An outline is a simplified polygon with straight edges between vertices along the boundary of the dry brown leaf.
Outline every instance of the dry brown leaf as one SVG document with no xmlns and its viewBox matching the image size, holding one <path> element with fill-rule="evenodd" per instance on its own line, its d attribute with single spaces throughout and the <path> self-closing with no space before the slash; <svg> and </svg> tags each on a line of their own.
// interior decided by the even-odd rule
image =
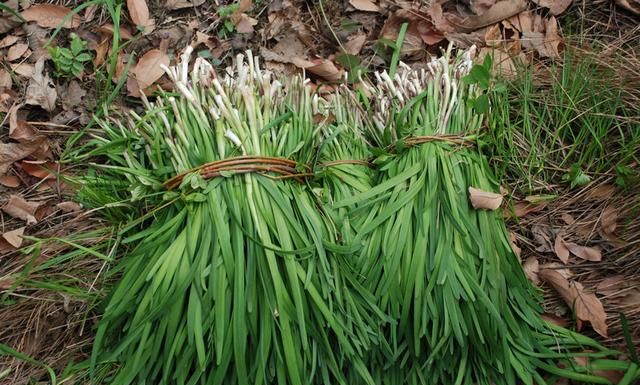
<svg viewBox="0 0 640 385">
<path fill-rule="evenodd" d="M 0 34 L 4 34 L 12 30 L 13 28 L 22 24 L 21 20 L 11 13 L 0 8 Z M 18 10 L 19 5 L 17 0 L 9 0 L 4 2 L 5 6 L 14 10 Z"/>
<path fill-rule="evenodd" d="M 20 59 L 28 50 L 28 45 L 23 43 L 19 43 L 14 45 L 10 47 L 5 58 L 9 61 L 14 61 Z"/>
<path fill-rule="evenodd" d="M 595 262 L 601 261 L 602 257 L 602 253 L 599 249 L 583 246 L 578 245 L 574 243 L 565 242 L 566 247 L 568 248 L 571 253 L 580 258 L 586 260 L 590 261 Z"/>
<path fill-rule="evenodd" d="M 379 7 L 371 0 L 349 0 L 349 3 L 356 9 L 362 11 L 373 12 L 377 12 L 379 11 Z"/>
<path fill-rule="evenodd" d="M 630 0 L 615 0 L 615 3 L 619 6 L 637 15 L 640 15 L 640 4 L 633 0 L 629 1 Z"/>
<path fill-rule="evenodd" d="M 503 0 L 496 3 L 481 15 L 470 16 L 460 21 L 454 20 L 451 14 L 447 16 L 449 20 L 459 32 L 470 32 L 494 24 L 518 14 L 526 10 L 528 5 L 526 0 Z"/>
<path fill-rule="evenodd" d="M 614 275 L 606 278 L 599 282 L 596 288 L 597 293 L 604 294 L 602 295 L 610 296 L 614 295 L 627 287 L 626 284 L 627 281 L 623 275 Z"/>
<path fill-rule="evenodd" d="M 540 285 L 540 279 L 538 275 L 540 268 L 538 260 L 534 256 L 527 258 L 523 264 L 523 269 L 527 277 L 530 281 L 536 285 Z"/>
<path fill-rule="evenodd" d="M 344 48 L 347 53 L 353 55 L 358 55 L 360 52 L 366 40 L 366 33 L 359 33 L 354 36 L 349 38 L 344 44 Z"/>
<path fill-rule="evenodd" d="M 468 190 L 469 194 L 469 198 L 473 207 L 476 209 L 482 209 L 495 210 L 500 207 L 500 206 L 504 197 L 500 194 L 491 192 L 484 191 L 473 187 L 469 187 Z"/>
<path fill-rule="evenodd" d="M 57 92 L 53 83 L 50 79 L 48 74 L 44 72 L 44 65 L 45 59 L 41 58 L 36 62 L 34 71 L 26 91 L 25 104 L 40 106 L 46 110 L 52 112 L 55 108 L 55 104 L 57 97 Z"/>
<path fill-rule="evenodd" d="M 255 29 L 253 27 L 258 24 L 258 20 L 249 17 L 246 13 L 242 13 L 232 18 L 237 32 L 242 33 L 252 33 Z"/>
<path fill-rule="evenodd" d="M 68 213 L 71 212 L 78 212 L 82 211 L 82 207 L 77 203 L 72 201 L 68 201 L 64 202 L 59 202 L 56 206 L 64 212 Z"/>
<path fill-rule="evenodd" d="M 25 143 L 6 143 L 0 142 L 0 177 L 6 173 L 13 162 L 20 160 L 36 152 L 46 141 L 45 137 L 39 137 L 33 141 Z"/>
<path fill-rule="evenodd" d="M 328 60 L 323 60 L 319 63 L 310 66 L 305 68 L 306 71 L 324 79 L 330 81 L 339 81 L 343 77 L 344 71 L 336 67 L 332 61 Z"/>
<path fill-rule="evenodd" d="M 107 23 L 98 27 L 97 30 L 98 32 L 106 37 L 112 37 L 114 32 L 114 27 L 112 23 Z M 125 40 L 129 40 L 133 38 L 133 36 L 129 30 L 124 26 L 119 26 L 119 35 L 121 39 Z"/>
<path fill-rule="evenodd" d="M 20 228 L 7 232 L 5 232 L 2 236 L 10 245 L 17 249 L 18 247 L 19 249 L 22 244 L 23 240 L 22 236 L 26 227 L 20 227 Z"/>
<path fill-rule="evenodd" d="M 132 20 L 134 24 L 146 34 L 152 31 L 154 27 L 154 21 L 150 17 L 149 11 L 146 0 L 127 0 L 127 9 Z"/>
<path fill-rule="evenodd" d="M 518 257 L 520 257 L 521 253 L 521 248 L 517 246 L 516 241 L 517 243 L 517 238 L 514 232 L 509 231 L 509 240 L 511 247 L 513 251 L 516 255 Z"/>
<path fill-rule="evenodd" d="M 170 10 L 174 10 L 199 6 L 203 4 L 207 0 L 167 0 L 165 3 L 165 8 L 169 9 Z"/>
<path fill-rule="evenodd" d="M 14 35 L 8 35 L 6 36 L 0 40 L 0 48 L 5 48 L 10 46 L 16 43 L 19 39 L 19 37 Z"/>
<path fill-rule="evenodd" d="M 600 218 L 600 224 L 603 232 L 608 235 L 612 235 L 615 231 L 617 226 L 617 211 L 614 206 L 608 205 L 603 211 Z"/>
<path fill-rule="evenodd" d="M 584 199 L 602 200 L 606 200 L 612 197 L 616 189 L 614 185 L 607 184 L 603 184 L 589 190 Z"/>
<path fill-rule="evenodd" d="M 68 8 L 63 6 L 50 4 L 36 4 L 21 12 L 23 18 L 28 21 L 34 21 L 40 26 L 46 28 L 56 28 L 64 22 L 63 27 L 66 28 L 76 28 L 80 25 L 81 19 L 79 15 L 75 14 L 67 19 L 65 19 L 72 11 Z"/>
<path fill-rule="evenodd" d="M 575 223 L 575 219 L 570 214 L 566 213 L 562 213 L 561 215 L 561 219 L 568 225 L 573 225 L 571 224 Z"/>
<path fill-rule="evenodd" d="M 15 278 L 11 277 L 7 277 L 3 278 L 0 278 L 0 289 L 5 290 L 5 289 L 9 289 L 13 286 L 15 282 Z"/>
<path fill-rule="evenodd" d="M 11 89 L 13 82 L 12 84 L 12 79 L 11 75 L 8 71 L 3 68 L 0 68 L 0 89 L 4 88 L 7 89 Z"/>
<path fill-rule="evenodd" d="M 572 4 L 573 0 L 532 0 L 533 2 L 542 7 L 549 8 L 551 15 L 557 16 L 561 14 Z"/>
<path fill-rule="evenodd" d="M 566 319 L 556 316 L 555 314 L 549 313 L 543 313 L 541 316 L 542 319 L 549 323 L 554 324 L 561 327 L 567 328 L 571 325 L 569 323 Z"/>
<path fill-rule="evenodd" d="M 565 264 L 567 264 L 569 259 L 570 253 L 569 249 L 566 242 L 564 240 L 561 235 L 557 235 L 555 239 L 554 246 L 554 251 L 555 253 L 561 261 Z"/>
<path fill-rule="evenodd" d="M 481 15 L 482 14 L 491 8 L 496 2 L 496 0 L 476 0 L 470 2 L 470 7 L 473 13 L 477 15 Z"/>
<path fill-rule="evenodd" d="M 22 161 L 20 164 L 20 168 L 28 174 L 39 179 L 44 180 L 54 178 L 56 177 L 55 173 L 58 172 L 59 165 L 55 162 L 47 161 Z"/>
<path fill-rule="evenodd" d="M 552 247 L 551 236 L 551 232 L 549 226 L 540 224 L 534 224 L 531 229 L 531 231 L 534 241 L 537 246 L 535 250 L 539 252 L 550 252 L 554 249 Z"/>
<path fill-rule="evenodd" d="M 525 216 L 530 213 L 542 211 L 546 206 L 546 204 L 533 204 L 526 202 L 517 202 L 514 206 L 513 213 L 516 217 L 521 218 Z"/>
<path fill-rule="evenodd" d="M 569 306 L 574 309 L 576 316 L 579 320 L 590 322 L 594 330 L 602 336 L 607 337 L 607 326 L 606 321 L 607 315 L 601 302 L 594 293 L 585 293 L 582 285 L 577 282 L 570 282 L 557 271 L 549 269 L 541 269 L 539 273 L 540 278 L 551 285 L 562 297 Z"/>
<path fill-rule="evenodd" d="M 21 184 L 20 180 L 17 176 L 13 175 L 5 175 L 0 177 L 0 184 L 6 187 L 12 188 L 16 188 L 20 186 Z"/>
<path fill-rule="evenodd" d="M 168 66 L 170 61 L 169 57 L 163 52 L 158 49 L 151 49 L 142 56 L 136 65 L 133 72 L 135 79 L 138 83 L 139 88 L 144 90 L 154 84 L 157 80 L 161 78 L 164 72 L 160 65 Z"/>
<path fill-rule="evenodd" d="M 8 202 L 2 207 L 2 210 L 12 217 L 26 221 L 28 225 L 37 223 L 35 216 L 36 211 L 42 204 L 38 202 L 31 202 L 27 201 L 19 195 L 10 195 Z"/>
<path fill-rule="evenodd" d="M 26 121 L 10 119 L 9 137 L 15 140 L 22 142 L 26 142 L 34 140 L 38 135 L 37 129 L 27 122 Z M 11 114 L 11 117 L 15 116 L 15 114 Z"/>
<path fill-rule="evenodd" d="M 33 75 L 35 71 L 35 67 L 34 65 L 29 63 L 24 62 L 22 63 L 15 63 L 10 66 L 13 72 L 14 72 L 22 77 L 27 78 L 31 78 Z"/>
</svg>

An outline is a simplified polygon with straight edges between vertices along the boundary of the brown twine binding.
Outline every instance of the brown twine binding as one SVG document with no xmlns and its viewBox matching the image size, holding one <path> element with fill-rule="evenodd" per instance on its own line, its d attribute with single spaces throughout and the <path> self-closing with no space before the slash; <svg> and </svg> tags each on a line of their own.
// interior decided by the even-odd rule
<svg viewBox="0 0 640 385">
<path fill-rule="evenodd" d="M 459 145 L 465 147 L 473 147 L 475 144 L 471 138 L 459 135 L 451 134 L 447 134 L 445 135 L 412 136 L 406 137 L 404 140 L 404 144 L 408 146 L 413 146 L 426 143 L 435 142 L 446 142 Z M 393 150 L 397 145 L 393 144 L 389 146 L 389 150 Z"/>
<path fill-rule="evenodd" d="M 368 160 L 357 160 L 353 159 L 355 160 L 338 160 L 330 161 L 319 164 L 318 163 L 318 168 L 324 168 L 329 167 L 346 164 L 359 165 L 363 165 L 369 167 L 371 167 L 371 162 Z"/>
<path fill-rule="evenodd" d="M 192 173 L 197 172 L 205 179 L 209 179 L 222 176 L 225 171 L 232 172 L 236 174 L 257 173 L 267 176 L 271 173 L 277 176 L 271 176 L 275 179 L 284 179 L 293 178 L 302 183 L 305 177 L 314 176 L 311 172 L 300 173 L 297 168 L 298 164 L 294 161 L 285 158 L 254 156 L 239 156 L 211 162 L 181 173 L 164 182 L 164 185 L 167 190 L 171 190 L 180 185 L 185 176 Z M 305 166 L 305 170 L 309 170 L 309 166 Z"/>
</svg>

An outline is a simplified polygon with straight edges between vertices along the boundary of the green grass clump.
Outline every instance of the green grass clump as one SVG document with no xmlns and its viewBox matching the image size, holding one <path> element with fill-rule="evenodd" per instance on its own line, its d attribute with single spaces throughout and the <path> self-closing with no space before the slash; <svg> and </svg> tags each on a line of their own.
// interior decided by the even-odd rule
<svg viewBox="0 0 640 385">
<path fill-rule="evenodd" d="M 504 178 L 525 192 L 543 189 L 552 184 L 566 182 L 574 186 L 587 184 L 594 176 L 606 175 L 613 176 L 620 187 L 631 187 L 640 177 L 638 152 L 640 154 L 640 117 L 637 106 L 629 104 L 625 89 L 619 86 L 625 81 L 617 78 L 621 72 L 599 64 L 596 53 L 579 54 L 573 49 L 566 49 L 562 62 L 547 67 L 519 66 L 515 79 L 505 80 L 508 92 L 492 94 L 493 108 L 486 138 L 490 158 L 499 178 Z"/>
</svg>

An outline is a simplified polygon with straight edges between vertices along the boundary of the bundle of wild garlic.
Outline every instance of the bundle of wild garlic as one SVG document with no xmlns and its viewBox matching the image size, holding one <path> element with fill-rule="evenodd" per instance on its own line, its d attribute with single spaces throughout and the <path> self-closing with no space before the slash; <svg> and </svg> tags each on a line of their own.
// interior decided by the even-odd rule
<svg viewBox="0 0 640 385">
<path fill-rule="evenodd" d="M 393 319 L 384 329 L 380 348 L 370 352 L 369 367 L 377 384 L 514 384 L 520 381 L 526 384 L 554 384 L 557 377 L 596 383 L 608 383 L 593 370 L 597 367 L 611 365 L 617 369 L 626 368 L 628 363 L 606 360 L 617 353 L 605 349 L 589 338 L 546 323 L 541 317 L 538 295 L 527 280 L 518 259 L 512 251 L 505 226 L 499 212 L 474 209 L 469 202 L 468 189 L 472 187 L 487 191 L 498 191 L 498 184 L 492 177 L 486 160 L 473 145 L 482 128 L 484 115 L 476 110 L 481 90 L 467 75 L 472 69 L 472 50 L 454 55 L 450 46 L 442 57 L 429 63 L 426 69 L 418 71 L 403 68 L 393 79 L 385 72 L 375 74 L 376 82 L 366 84 L 371 106 L 369 123 L 362 125 L 366 135 L 377 147 L 380 177 L 375 187 L 336 203 L 336 207 L 360 207 L 353 214 L 361 217 L 359 232 L 354 242 L 364 244 L 356 268 L 364 283 L 378 299 L 381 310 Z M 577 355 L 590 358 L 592 367 L 583 367 L 571 358 Z"/>
<path fill-rule="evenodd" d="M 107 304 L 99 324 L 91 364 L 93 374 L 98 364 L 116 362 L 116 369 L 106 381 L 112 384 L 285 384 L 373 382 L 361 358 L 377 339 L 370 326 L 377 323 L 371 304 L 375 302 L 349 274 L 342 275 L 346 246 L 339 244 L 331 219 L 325 215 L 306 179 L 311 177 L 321 138 L 314 124 L 314 94 L 299 76 L 280 84 L 249 52 L 246 63 L 242 54 L 223 78 L 218 78 L 209 64 L 198 57 L 189 73 L 189 47 L 176 67 L 165 69 L 175 84 L 177 94 L 162 94 L 152 103 L 147 101 L 143 115 L 132 112 L 126 120 L 112 119 L 101 123 L 104 134 L 94 138 L 92 154 L 104 154 L 109 160 L 101 167 L 104 176 L 114 182 L 127 180 L 126 188 L 150 210 L 146 216 L 135 222 L 146 225 L 129 231 L 126 241 L 134 246 L 116 268 L 123 273 Z"/>
</svg>

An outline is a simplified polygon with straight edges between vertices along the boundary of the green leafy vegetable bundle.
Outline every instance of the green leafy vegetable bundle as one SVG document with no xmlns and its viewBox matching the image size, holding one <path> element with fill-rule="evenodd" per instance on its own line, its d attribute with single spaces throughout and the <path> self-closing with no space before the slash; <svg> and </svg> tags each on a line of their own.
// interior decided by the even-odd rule
<svg viewBox="0 0 640 385">
<path fill-rule="evenodd" d="M 116 362 L 116 369 L 106 381 L 112 384 L 260 384 L 347 383 L 347 378 L 363 383 L 373 383 L 361 357 L 378 341 L 373 331 L 376 324 L 375 301 L 342 266 L 348 263 L 349 247 L 339 242 L 333 223 L 320 206 L 316 194 L 306 181 L 317 158 L 322 136 L 313 123 L 316 98 L 300 76 L 281 84 L 250 55 L 246 63 L 241 55 L 224 78 L 218 78 L 208 63 L 198 58 L 191 73 L 188 69 L 189 48 L 176 68 L 166 69 L 175 84 L 177 94 L 160 96 L 152 103 L 146 102 L 145 112 L 101 123 L 105 134 L 95 137 L 93 154 L 105 154 L 109 159 L 102 167 L 107 183 L 132 192 L 136 200 L 144 203 L 147 214 L 135 222 L 144 224 L 128 231 L 125 242 L 133 246 L 115 269 L 123 273 L 107 304 L 99 324 L 91 363 L 93 374 L 98 363 Z"/>
<path fill-rule="evenodd" d="M 628 363 L 608 360 L 617 353 L 607 350 L 589 338 L 547 323 L 542 319 L 538 295 L 529 283 L 511 247 L 501 212 L 473 208 L 469 198 L 470 188 L 492 193 L 498 190 L 498 182 L 493 179 L 486 160 L 474 145 L 480 134 L 488 99 L 482 91 L 490 87 L 489 64 L 473 66 L 470 50 L 454 56 L 450 49 L 422 70 L 401 69 L 393 78 L 385 72 L 376 74 L 376 81 L 368 85 L 371 118 L 361 128 L 373 143 L 380 175 L 375 187 L 337 202 L 335 208 L 357 206 L 355 212 L 361 227 L 354 242 L 363 244 L 356 268 L 365 285 L 378 298 L 380 308 L 394 321 L 382 326 L 379 331 L 383 337 L 379 349 L 370 352 L 369 367 L 377 384 L 517 384 L 554 384 L 558 376 L 591 383 L 609 383 L 592 369 L 599 366 L 625 370 Z M 589 357 L 592 367 L 580 366 L 574 356 Z"/>
</svg>

